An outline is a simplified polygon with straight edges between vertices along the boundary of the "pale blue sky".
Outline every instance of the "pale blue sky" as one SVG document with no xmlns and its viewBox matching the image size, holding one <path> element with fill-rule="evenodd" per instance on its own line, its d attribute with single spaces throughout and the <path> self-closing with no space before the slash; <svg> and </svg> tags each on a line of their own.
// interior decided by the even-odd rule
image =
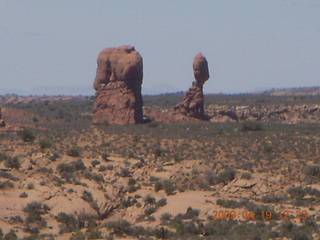
<svg viewBox="0 0 320 240">
<path fill-rule="evenodd" d="M 144 67 L 143 93 L 185 91 L 190 87 L 193 80 L 192 63 L 194 55 L 200 50 L 208 59 L 211 77 L 205 85 L 205 93 L 230 93 L 247 92 L 272 88 L 320 86 L 320 1 L 314 0 L 178 0 L 118 0 L 114 1 L 100 0 L 0 0 L 0 94 L 8 93 L 25 94 L 76 94 L 94 95 L 92 84 L 95 75 L 97 55 L 102 48 L 127 44 L 134 45 L 143 57 Z"/>
</svg>

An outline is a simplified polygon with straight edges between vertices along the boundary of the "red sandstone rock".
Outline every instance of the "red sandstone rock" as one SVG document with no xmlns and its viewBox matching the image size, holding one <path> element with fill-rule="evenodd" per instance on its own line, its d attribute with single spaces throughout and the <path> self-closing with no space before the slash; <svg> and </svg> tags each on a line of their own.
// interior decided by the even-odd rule
<svg viewBox="0 0 320 240">
<path fill-rule="evenodd" d="M 142 108 L 143 104 L 141 92 L 141 87 L 143 75 L 143 63 L 142 58 L 139 53 L 135 50 L 133 46 L 121 46 L 117 48 L 107 48 L 102 50 L 99 55 L 97 61 L 98 65 L 94 82 L 94 88 L 96 91 L 96 97 L 94 105 L 93 117 L 92 124 L 120 124 L 143 123 L 143 113 Z"/>
<path fill-rule="evenodd" d="M 203 84 L 209 79 L 209 75 L 208 64 L 206 58 L 201 54 L 203 53 L 199 53 L 195 56 L 193 64 L 194 76 L 196 81 L 192 83 L 192 87 L 186 93 L 181 103 L 177 104 L 174 108 L 174 114 L 181 114 L 186 116 L 195 118 L 200 119 L 205 119 L 204 110 Z"/>
</svg>

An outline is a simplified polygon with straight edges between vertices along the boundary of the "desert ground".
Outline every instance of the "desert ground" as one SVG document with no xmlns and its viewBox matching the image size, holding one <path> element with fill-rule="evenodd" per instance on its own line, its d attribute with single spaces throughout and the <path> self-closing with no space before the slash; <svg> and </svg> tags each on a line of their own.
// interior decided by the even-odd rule
<svg viewBox="0 0 320 240">
<path fill-rule="evenodd" d="M 205 95 L 205 111 L 210 117 L 207 121 L 184 122 L 149 121 L 143 124 L 117 125 L 104 124 L 92 127 L 91 122 L 94 97 L 46 96 L 22 96 L 10 95 L 0 96 L 0 106 L 5 126 L 0 127 L 0 239 L 12 240 L 17 239 L 31 240 L 36 239 L 78 240 L 83 239 L 278 239 L 320 239 L 320 111 L 318 107 L 320 103 L 319 88 L 270 91 L 256 94 L 218 95 Z M 145 113 L 155 109 L 164 114 L 182 98 L 181 93 L 143 97 Z"/>
</svg>

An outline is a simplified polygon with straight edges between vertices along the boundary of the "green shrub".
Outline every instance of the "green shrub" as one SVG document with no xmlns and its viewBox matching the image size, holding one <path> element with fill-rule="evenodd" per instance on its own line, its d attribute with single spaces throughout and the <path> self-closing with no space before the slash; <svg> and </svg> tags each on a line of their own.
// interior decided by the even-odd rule
<svg viewBox="0 0 320 240">
<path fill-rule="evenodd" d="M 157 209 L 158 208 L 166 205 L 167 203 L 167 199 L 166 198 L 162 198 L 159 200 L 158 201 L 156 204 Z"/>
<path fill-rule="evenodd" d="M 217 178 L 217 182 L 219 183 L 224 182 L 222 183 L 226 184 L 234 179 L 236 174 L 236 170 L 235 170 L 232 168 L 228 168 L 218 174 Z"/>
<path fill-rule="evenodd" d="M 151 206 L 151 207 L 146 208 L 144 212 L 146 216 L 147 215 L 150 215 L 154 213 L 155 211 L 156 213 L 156 208 Z"/>
<path fill-rule="evenodd" d="M 5 172 L 1 171 L 0 173 L 0 177 L 10 179 L 8 180 L 16 181 L 20 179 L 7 172 Z"/>
<path fill-rule="evenodd" d="M 4 240 L 17 240 L 18 238 L 14 230 L 12 229 L 4 236 Z"/>
<path fill-rule="evenodd" d="M 70 148 L 67 152 L 67 155 L 73 157 L 79 157 L 81 154 L 81 149 L 78 147 L 74 147 Z"/>
<path fill-rule="evenodd" d="M 241 130 L 244 131 L 261 131 L 263 128 L 263 126 L 261 122 L 248 121 L 244 121 L 242 124 L 242 126 Z"/>
<path fill-rule="evenodd" d="M 94 202 L 92 201 L 94 200 L 91 192 L 84 190 L 82 195 L 81 198 L 86 201 L 90 203 L 90 202 Z"/>
<path fill-rule="evenodd" d="M 22 220 L 21 216 L 14 216 L 10 217 L 10 220 L 15 223 L 23 223 L 23 218 Z"/>
<path fill-rule="evenodd" d="M 292 197 L 291 198 L 298 200 L 304 199 L 303 198 L 305 195 L 306 194 L 302 186 L 296 186 L 298 187 L 294 187 L 287 189 L 288 194 Z"/>
<path fill-rule="evenodd" d="M 91 163 L 91 164 L 94 168 L 95 166 L 100 164 L 100 161 L 96 160 L 92 160 Z"/>
<path fill-rule="evenodd" d="M 156 203 L 156 199 L 149 194 L 144 198 L 144 202 L 147 204 L 152 205 L 150 204 L 155 204 Z"/>
<path fill-rule="evenodd" d="M 154 187 L 155 185 L 155 191 L 157 192 L 161 190 L 163 190 L 164 187 L 162 182 L 158 181 L 156 181 Z"/>
<path fill-rule="evenodd" d="M 306 167 L 305 168 L 303 171 L 305 175 L 315 177 L 320 178 L 320 166 L 316 165 L 310 165 Z"/>
<path fill-rule="evenodd" d="M 21 164 L 18 157 L 16 156 L 12 158 L 11 157 L 6 160 L 5 165 L 6 167 L 15 169 L 19 169 L 21 165 Z"/>
<path fill-rule="evenodd" d="M 165 180 L 163 184 L 164 191 L 165 191 L 167 195 L 173 195 L 175 190 L 176 190 L 176 186 L 174 184 L 171 180 Z"/>
<path fill-rule="evenodd" d="M 0 189 L 10 189 L 14 188 L 14 183 L 12 183 L 12 182 L 8 180 L 8 181 L 1 182 L 0 180 Z"/>
<path fill-rule="evenodd" d="M 1 162 L 9 158 L 9 156 L 2 152 L 0 152 L 0 162 Z"/>
<path fill-rule="evenodd" d="M 41 139 L 39 142 L 41 150 L 42 149 L 49 148 L 51 145 L 51 141 L 50 141 L 46 139 Z"/>
<path fill-rule="evenodd" d="M 248 180 L 252 178 L 252 175 L 250 173 L 246 172 L 244 173 L 243 174 L 242 172 L 241 179 L 247 179 Z"/>
<path fill-rule="evenodd" d="M 23 127 L 19 133 L 19 134 L 24 142 L 29 142 L 34 140 L 35 138 L 35 136 L 32 130 L 26 127 Z"/>
<path fill-rule="evenodd" d="M 120 220 L 116 221 L 110 221 L 106 223 L 106 227 L 111 230 L 112 230 L 113 234 L 117 235 L 118 236 L 122 236 L 124 234 L 129 235 L 133 232 L 132 231 L 131 223 L 125 220 Z"/>
<path fill-rule="evenodd" d="M 20 198 L 27 198 L 28 196 L 29 195 L 25 192 L 24 192 L 20 194 L 19 197 Z"/>
</svg>

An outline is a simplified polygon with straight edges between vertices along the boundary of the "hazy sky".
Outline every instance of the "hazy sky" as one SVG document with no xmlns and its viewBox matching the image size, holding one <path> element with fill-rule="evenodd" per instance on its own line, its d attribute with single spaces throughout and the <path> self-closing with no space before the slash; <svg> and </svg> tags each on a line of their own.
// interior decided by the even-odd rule
<svg viewBox="0 0 320 240">
<path fill-rule="evenodd" d="M 133 45 L 143 57 L 144 65 L 143 92 L 149 93 L 185 91 L 190 87 L 193 80 L 192 64 L 194 55 L 200 51 L 205 55 L 209 63 L 211 77 L 204 86 L 206 93 L 235 93 L 287 87 L 320 86 L 320 1 L 316 0 L 163 0 L 109 0 L 0 0 L 0 94 L 8 93 L 25 94 L 95 94 L 92 85 L 96 69 L 96 59 L 100 50 L 106 47 L 113 47 L 125 44 Z"/>
</svg>

